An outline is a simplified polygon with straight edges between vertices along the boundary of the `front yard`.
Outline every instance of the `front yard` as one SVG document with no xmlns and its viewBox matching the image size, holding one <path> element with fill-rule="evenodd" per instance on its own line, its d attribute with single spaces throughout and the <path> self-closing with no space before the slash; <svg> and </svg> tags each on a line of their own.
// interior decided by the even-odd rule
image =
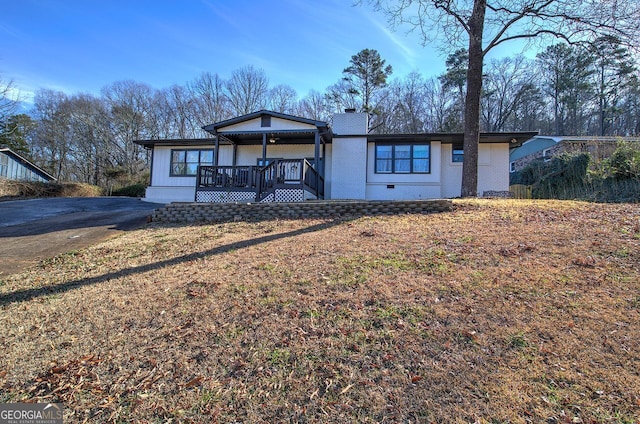
<svg viewBox="0 0 640 424">
<path fill-rule="evenodd" d="M 55 257 L 21 274 L 0 279 L 0 402 L 63 402 L 66 422 L 256 422 L 633 423 L 640 420 L 640 205 L 611 205 L 553 201 L 456 201 L 454 213 L 327 220 L 292 220 L 167 227 L 152 225 L 80 251 Z"/>
</svg>

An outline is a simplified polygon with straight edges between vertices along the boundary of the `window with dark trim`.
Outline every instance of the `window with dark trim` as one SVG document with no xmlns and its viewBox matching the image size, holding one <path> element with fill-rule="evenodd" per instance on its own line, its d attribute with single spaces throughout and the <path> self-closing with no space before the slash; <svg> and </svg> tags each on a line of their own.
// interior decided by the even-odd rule
<svg viewBox="0 0 640 424">
<path fill-rule="evenodd" d="M 411 143 L 409 144 L 376 144 L 375 149 L 375 173 L 430 173 L 430 144 L 426 143 Z"/>
<path fill-rule="evenodd" d="M 271 116 L 269 115 L 262 115 L 261 118 L 261 127 L 271 127 Z"/>
<path fill-rule="evenodd" d="M 7 177 L 8 175 L 8 156 L 4 154 L 0 154 L 0 176 L 3 177 Z"/>
<path fill-rule="evenodd" d="M 455 163 L 462 163 L 464 158 L 464 153 L 463 146 L 461 145 L 453 145 L 452 150 L 452 162 Z"/>
<path fill-rule="evenodd" d="M 183 149 L 185 150 L 171 149 L 171 159 L 170 176 L 196 176 L 198 165 L 209 166 L 213 166 L 214 156 L 214 150 L 201 150 Z"/>
</svg>

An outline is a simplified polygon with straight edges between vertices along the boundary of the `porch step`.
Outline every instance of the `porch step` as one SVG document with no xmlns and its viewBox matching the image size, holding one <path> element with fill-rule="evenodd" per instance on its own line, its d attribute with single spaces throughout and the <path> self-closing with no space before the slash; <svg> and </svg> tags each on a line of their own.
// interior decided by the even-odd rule
<svg viewBox="0 0 640 424">
<path fill-rule="evenodd" d="M 395 201 L 342 201 L 338 200 L 295 202 L 250 203 L 173 203 L 154 211 L 152 218 L 152 222 L 169 223 L 223 222 L 240 221 L 255 221 L 277 219 L 326 218 L 406 214 L 421 214 L 452 211 L 452 200 L 440 199 L 431 200 Z"/>
</svg>

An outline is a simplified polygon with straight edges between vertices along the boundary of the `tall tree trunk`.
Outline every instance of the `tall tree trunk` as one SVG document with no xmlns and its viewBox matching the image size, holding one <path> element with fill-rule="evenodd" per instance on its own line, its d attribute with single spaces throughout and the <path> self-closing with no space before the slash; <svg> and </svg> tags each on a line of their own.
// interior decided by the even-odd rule
<svg viewBox="0 0 640 424">
<path fill-rule="evenodd" d="M 480 103 L 482 87 L 483 59 L 484 59 L 482 41 L 487 0 L 475 0 L 472 14 L 469 20 L 469 65 L 467 73 L 467 89 L 465 105 L 464 136 L 464 152 L 461 197 L 477 197 L 478 175 L 478 150 L 480 131 Z"/>
</svg>

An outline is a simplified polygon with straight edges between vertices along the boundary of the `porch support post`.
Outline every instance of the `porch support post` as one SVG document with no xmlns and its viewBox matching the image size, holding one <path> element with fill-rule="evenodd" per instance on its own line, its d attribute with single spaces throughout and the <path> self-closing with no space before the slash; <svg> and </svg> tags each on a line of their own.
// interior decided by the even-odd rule
<svg viewBox="0 0 640 424">
<path fill-rule="evenodd" d="M 326 140 L 322 145 L 322 170 L 321 168 L 322 173 L 322 177 L 325 178 L 326 174 L 326 168 L 325 170 L 326 164 Z"/>
<path fill-rule="evenodd" d="M 217 167 L 219 164 L 219 149 L 220 145 L 219 140 L 219 136 L 216 136 L 215 141 L 215 146 L 214 165 Z"/>
<path fill-rule="evenodd" d="M 267 137 L 266 133 L 263 133 L 262 136 L 262 165 L 263 167 L 266 165 L 267 145 Z"/>
<path fill-rule="evenodd" d="M 233 156 L 232 165 L 235 167 L 237 164 L 237 144 L 234 143 L 233 146 Z"/>
<path fill-rule="evenodd" d="M 320 135 L 317 129 L 314 134 L 314 166 L 316 171 L 315 175 L 316 183 L 315 185 L 316 189 L 316 197 L 318 197 L 319 190 L 320 164 L 319 159 L 320 161 Z"/>
</svg>

